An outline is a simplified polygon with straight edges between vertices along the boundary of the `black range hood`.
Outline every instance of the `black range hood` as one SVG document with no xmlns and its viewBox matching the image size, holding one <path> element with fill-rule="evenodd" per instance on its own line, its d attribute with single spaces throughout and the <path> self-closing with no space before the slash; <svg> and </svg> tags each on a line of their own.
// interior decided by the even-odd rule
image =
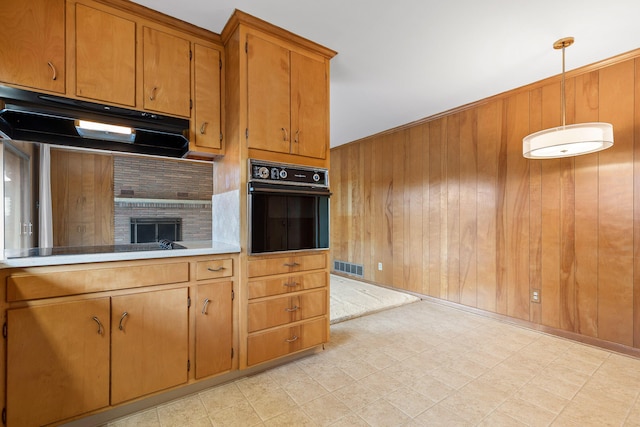
<svg viewBox="0 0 640 427">
<path fill-rule="evenodd" d="M 154 113 L 132 110 L 46 94 L 28 91 L 0 85 L 0 133 L 11 139 L 105 150 L 180 158 L 188 152 L 188 138 L 189 120 L 159 115 Z M 83 137 L 79 133 L 76 127 L 77 119 L 133 128 L 135 132 L 129 141 L 117 141 L 107 132 L 91 132 Z"/>
</svg>

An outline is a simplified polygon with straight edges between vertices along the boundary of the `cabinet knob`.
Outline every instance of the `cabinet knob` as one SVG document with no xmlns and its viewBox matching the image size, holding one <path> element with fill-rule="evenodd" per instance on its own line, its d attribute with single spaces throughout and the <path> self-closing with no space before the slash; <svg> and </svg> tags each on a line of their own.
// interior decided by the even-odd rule
<svg viewBox="0 0 640 427">
<path fill-rule="evenodd" d="M 208 298 L 206 298 L 203 305 L 202 312 L 200 312 L 204 315 L 207 315 L 207 307 L 210 301 Z"/>
<path fill-rule="evenodd" d="M 52 72 L 52 80 L 57 80 L 57 71 L 54 65 L 50 61 L 46 64 L 51 68 Z"/>
</svg>

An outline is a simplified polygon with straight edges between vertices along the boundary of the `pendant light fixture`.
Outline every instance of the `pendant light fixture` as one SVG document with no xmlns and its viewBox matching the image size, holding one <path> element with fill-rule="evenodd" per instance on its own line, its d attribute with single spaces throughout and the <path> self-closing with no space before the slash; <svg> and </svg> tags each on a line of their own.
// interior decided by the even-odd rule
<svg viewBox="0 0 640 427">
<path fill-rule="evenodd" d="M 544 159 L 568 157 L 591 153 L 603 150 L 613 146 L 614 141 L 613 134 L 613 126 L 608 123 L 596 122 L 566 125 L 565 80 L 565 48 L 572 45 L 574 41 L 573 36 L 557 40 L 553 45 L 554 49 L 562 49 L 562 72 L 561 93 L 562 125 L 558 127 L 543 130 L 530 134 L 523 139 L 523 157 L 533 159 Z"/>
</svg>

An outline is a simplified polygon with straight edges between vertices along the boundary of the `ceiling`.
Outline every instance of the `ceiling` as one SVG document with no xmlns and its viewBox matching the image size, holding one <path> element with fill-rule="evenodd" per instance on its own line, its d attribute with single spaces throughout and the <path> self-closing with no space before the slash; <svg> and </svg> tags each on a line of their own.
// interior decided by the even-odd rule
<svg viewBox="0 0 640 427">
<path fill-rule="evenodd" d="M 575 36 L 576 43 L 566 50 L 566 69 L 570 70 L 640 48 L 640 1 L 616 0 L 483 0 L 385 0 L 135 0 L 135 2 L 220 34 L 234 9 L 239 9 L 337 51 L 338 55 L 331 61 L 331 147 L 336 146 L 540 80 L 561 73 L 562 54 L 552 47 L 554 41 L 567 36 Z"/>
</svg>

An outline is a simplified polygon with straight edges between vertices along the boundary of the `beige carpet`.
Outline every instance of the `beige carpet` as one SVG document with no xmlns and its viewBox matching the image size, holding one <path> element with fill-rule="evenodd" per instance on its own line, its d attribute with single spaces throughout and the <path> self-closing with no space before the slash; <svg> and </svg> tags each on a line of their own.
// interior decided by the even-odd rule
<svg viewBox="0 0 640 427">
<path fill-rule="evenodd" d="M 418 297 L 402 292 L 400 292 L 358 281 L 341 276 L 330 274 L 330 319 L 331 324 L 340 322 L 357 317 L 414 302 L 419 301 Z"/>
</svg>

